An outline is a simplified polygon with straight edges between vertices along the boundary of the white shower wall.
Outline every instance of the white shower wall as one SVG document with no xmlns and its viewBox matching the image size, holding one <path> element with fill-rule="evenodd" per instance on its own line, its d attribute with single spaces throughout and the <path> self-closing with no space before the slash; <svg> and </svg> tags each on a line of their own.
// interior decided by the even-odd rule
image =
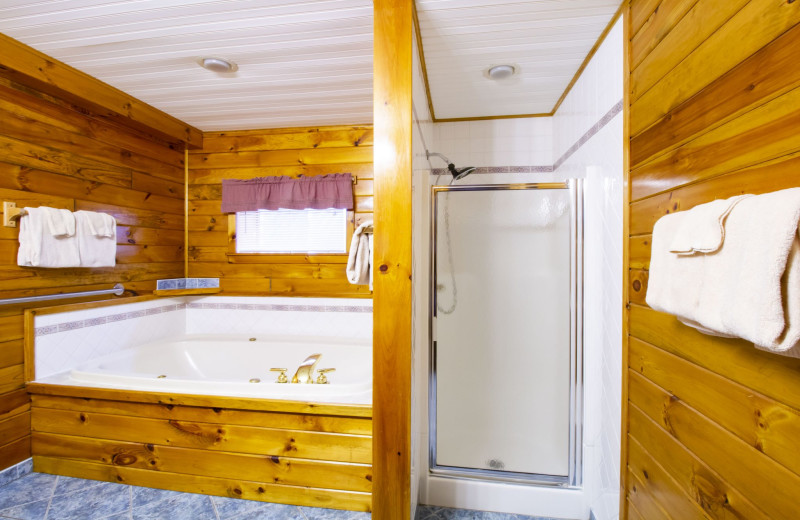
<svg viewBox="0 0 800 520">
<path fill-rule="evenodd" d="M 555 174 L 562 177 L 585 177 L 585 259 L 584 286 L 585 366 L 584 489 L 588 503 L 596 520 L 616 520 L 619 516 L 619 500 L 622 344 L 623 158 L 623 39 L 622 22 L 618 20 L 554 117 Z"/>
<path fill-rule="evenodd" d="M 584 423 L 584 479 L 582 489 L 547 488 L 432 477 L 428 476 L 427 425 L 427 321 L 430 206 L 429 184 L 435 183 L 436 176 L 425 177 L 426 164 L 415 169 L 414 230 L 415 283 L 414 420 L 412 424 L 418 465 L 414 472 L 420 478 L 419 503 L 575 519 L 588 518 L 590 508 L 597 520 L 618 519 L 618 509 L 621 382 L 622 250 L 622 192 L 623 184 L 622 141 L 623 49 L 622 23 L 618 20 L 554 117 L 510 119 L 431 124 L 423 127 L 428 150 L 445 154 L 457 167 L 474 166 L 480 170 L 455 184 L 480 184 L 561 181 L 572 178 L 585 178 L 584 283 L 585 390 Z M 418 110 L 427 102 L 415 83 L 414 101 Z M 431 158 L 430 167 L 437 170 L 446 167 L 441 160 Z M 443 185 L 450 181 L 446 172 L 438 180 Z M 490 242 L 475 247 L 493 247 Z"/>
<path fill-rule="evenodd" d="M 434 127 L 429 113 L 421 67 L 416 50 L 416 40 L 413 38 L 413 87 L 414 124 L 412 128 L 413 178 L 412 184 L 413 194 L 412 210 L 413 260 L 412 270 L 413 276 L 412 297 L 413 295 L 412 322 L 413 332 L 412 347 L 411 458 L 411 514 L 413 520 L 420 495 L 419 490 L 422 472 L 427 472 L 427 395 L 428 339 L 427 323 L 428 265 L 427 261 L 429 248 L 428 235 L 429 209 L 427 202 L 430 174 L 430 166 L 425 156 L 425 149 L 432 146 Z"/>
</svg>

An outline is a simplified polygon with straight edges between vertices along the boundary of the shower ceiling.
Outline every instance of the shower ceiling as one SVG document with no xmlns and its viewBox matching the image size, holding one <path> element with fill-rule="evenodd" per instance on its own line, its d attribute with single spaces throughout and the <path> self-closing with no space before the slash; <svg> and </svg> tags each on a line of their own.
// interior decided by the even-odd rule
<svg viewBox="0 0 800 520">
<path fill-rule="evenodd" d="M 620 0 L 527 0 L 509 1 L 487 0 L 416 0 L 425 62 L 434 112 L 437 119 L 461 118 L 550 113 L 586 57 L 620 6 Z M 483 75 L 489 67 L 502 64 L 514 65 L 519 71 L 506 80 L 493 81 Z"/>
<path fill-rule="evenodd" d="M 1 0 L 0 5 L 0 31 L 136 97 L 204 131 L 273 127 L 371 123 L 372 117 L 372 1 L 366 0 L 123 0 Z M 619 5 L 619 0 L 534 0 L 511 2 L 484 0 L 416 0 L 434 110 L 438 119 L 550 112 Z M 210 56 L 226 58 L 239 65 L 238 72 L 220 75 L 200 68 L 197 59 Z M 482 77 L 486 67 L 503 63 L 515 64 L 521 71 L 508 79 L 495 82 Z"/>
</svg>

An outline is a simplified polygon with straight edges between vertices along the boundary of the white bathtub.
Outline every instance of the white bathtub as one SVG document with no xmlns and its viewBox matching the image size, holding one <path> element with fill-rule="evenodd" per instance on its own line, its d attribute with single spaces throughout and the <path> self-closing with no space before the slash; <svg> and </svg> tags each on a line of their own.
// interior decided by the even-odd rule
<svg viewBox="0 0 800 520">
<path fill-rule="evenodd" d="M 45 378 L 36 382 L 135 390 L 275 399 L 328 403 L 371 404 L 372 390 L 372 346 L 363 340 L 352 340 L 293 337 L 289 338 L 190 335 L 169 341 L 159 341 L 128 349 L 85 363 L 68 372 Z M 277 383 L 278 372 L 271 372 L 269 368 L 286 368 L 290 381 L 300 363 L 313 354 L 322 354 L 315 369 L 333 368 L 337 369 L 327 374 L 329 384 L 305 384 Z"/>
</svg>

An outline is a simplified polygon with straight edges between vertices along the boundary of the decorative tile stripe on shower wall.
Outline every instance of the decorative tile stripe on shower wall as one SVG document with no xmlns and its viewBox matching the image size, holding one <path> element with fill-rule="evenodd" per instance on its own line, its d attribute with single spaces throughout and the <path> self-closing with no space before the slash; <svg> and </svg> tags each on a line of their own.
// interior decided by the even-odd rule
<svg viewBox="0 0 800 520">
<path fill-rule="evenodd" d="M 477 167 L 473 174 L 531 173 L 550 173 L 554 172 L 566 161 L 594 136 L 610 123 L 623 109 L 623 101 L 619 100 L 598 120 L 551 165 L 507 166 L 489 166 Z M 449 175 L 449 171 L 445 168 L 434 168 L 430 170 L 432 176 Z M 472 142 L 467 137 L 459 143 L 462 147 L 468 147 Z"/>
<path fill-rule="evenodd" d="M 554 169 L 552 165 L 534 165 L 530 166 L 503 166 L 477 167 L 473 174 L 487 174 L 510 173 L 548 173 L 553 172 Z M 449 171 L 445 168 L 436 168 L 431 170 L 431 174 L 435 176 L 449 174 Z"/>
<path fill-rule="evenodd" d="M 623 100 L 619 100 L 608 112 L 587 131 L 557 160 L 553 166 L 553 170 L 557 170 L 563 163 L 595 135 L 607 125 L 618 114 L 623 110 Z"/>
</svg>

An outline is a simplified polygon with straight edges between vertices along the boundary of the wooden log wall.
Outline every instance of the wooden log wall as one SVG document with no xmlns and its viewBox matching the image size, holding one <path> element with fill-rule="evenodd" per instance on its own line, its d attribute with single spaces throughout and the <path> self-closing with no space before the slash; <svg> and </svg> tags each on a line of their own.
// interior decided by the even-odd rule
<svg viewBox="0 0 800 520">
<path fill-rule="evenodd" d="M 188 223 L 189 277 L 219 277 L 223 293 L 235 294 L 370 297 L 368 285 L 349 285 L 345 276 L 346 255 L 236 255 L 231 216 L 221 213 L 221 179 L 250 179 L 255 177 L 284 175 L 292 177 L 350 172 L 359 179 L 354 186 L 355 210 L 349 214 L 349 237 L 355 224 L 372 219 L 373 204 L 372 189 L 372 128 L 368 126 L 347 127 L 294 128 L 286 129 L 205 133 L 203 150 L 191 152 L 189 156 L 189 214 Z"/>
<path fill-rule="evenodd" d="M 309 407 L 300 403 L 277 402 L 272 410 L 266 400 L 254 400 L 258 409 L 248 409 L 248 399 L 181 396 L 164 402 L 135 402 L 136 395 L 124 402 L 105 398 L 114 391 L 97 391 L 98 397 L 89 397 L 93 389 L 80 389 L 72 396 L 69 389 L 54 390 L 32 387 L 32 446 L 35 469 L 41 472 L 188 492 L 306 506 L 363 511 L 371 511 L 372 467 L 371 410 L 369 406 L 315 405 L 312 414 L 289 409 Z"/>
<path fill-rule="evenodd" d="M 800 62 L 796 56 L 800 43 L 800 2 L 781 0 L 631 0 L 629 8 L 629 128 L 630 144 L 627 345 L 627 416 L 623 453 L 624 518 L 639 519 L 797 519 L 800 513 L 797 495 L 800 483 L 800 360 L 763 352 L 744 341 L 707 336 L 679 323 L 675 317 L 651 310 L 645 303 L 652 231 L 655 220 L 670 212 L 686 210 L 699 204 L 744 193 L 764 193 L 800 185 Z"/>
<path fill-rule="evenodd" d="M 44 205 L 75 210 L 89 210 L 111 213 L 118 221 L 117 267 L 90 269 L 82 268 L 60 269 L 21 268 L 16 265 L 18 229 L 0 227 L 0 298 L 101 289 L 106 289 L 121 281 L 130 290 L 145 293 L 153 290 L 157 279 L 183 276 L 184 179 L 183 144 L 171 144 L 125 125 L 120 119 L 101 116 L 71 103 L 9 80 L 0 72 L 0 198 L 24 206 Z M 0 309 L 0 469 L 30 457 L 30 403 L 23 385 L 23 306 L 5 306 Z"/>
</svg>

